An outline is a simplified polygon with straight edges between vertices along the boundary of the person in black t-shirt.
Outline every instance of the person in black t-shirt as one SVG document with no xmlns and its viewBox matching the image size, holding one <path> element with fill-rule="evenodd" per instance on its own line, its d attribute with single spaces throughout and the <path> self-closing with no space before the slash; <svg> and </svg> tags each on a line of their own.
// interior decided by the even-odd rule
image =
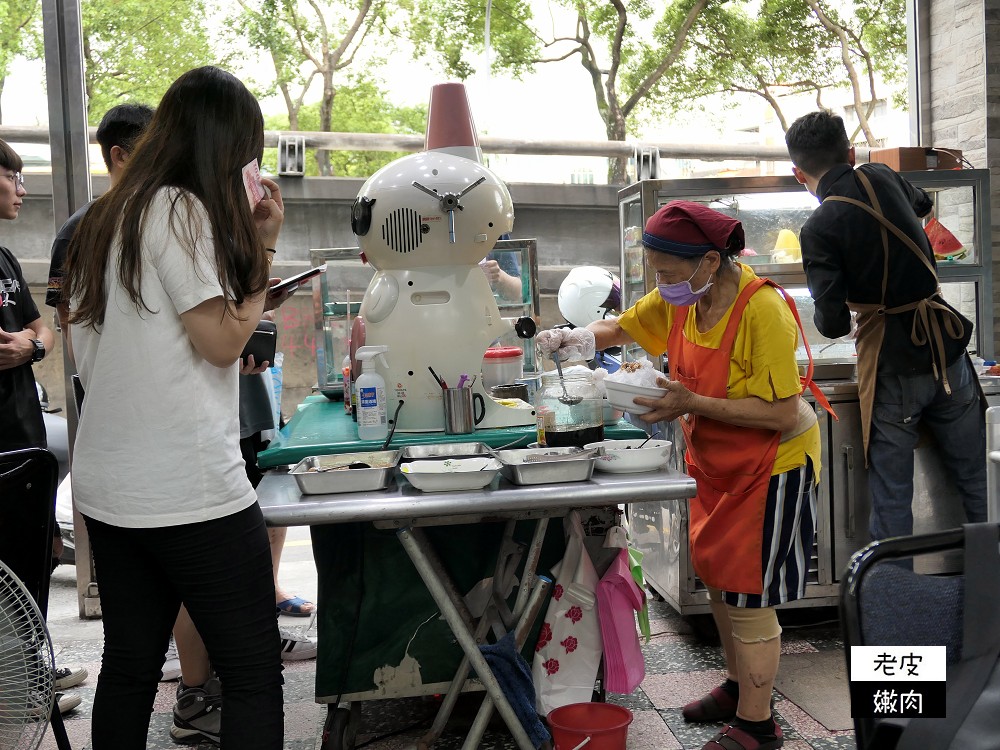
<svg viewBox="0 0 1000 750">
<path fill-rule="evenodd" d="M 54 345 L 53 333 L 42 321 L 18 262 L 9 249 L 0 247 L 0 452 L 36 447 L 46 448 L 46 434 L 32 367 L 33 363 L 41 360 Z M 0 141 L 0 219 L 13 220 L 17 218 L 26 192 L 22 175 L 23 161 L 6 142 Z"/>
<path fill-rule="evenodd" d="M 851 332 L 851 312 L 856 313 L 859 392 L 872 507 L 870 522 L 871 539 L 913 534 L 912 508 L 914 456 L 921 424 L 930 428 L 970 522 L 986 521 L 985 401 L 966 351 L 973 325 L 942 298 L 932 250 L 921 221 L 933 208 L 932 198 L 883 164 L 867 164 L 854 168 L 855 156 L 841 118 L 823 110 L 798 118 L 785 134 L 795 176 L 821 203 L 802 227 L 800 240 L 804 268 L 815 307 L 814 319 L 820 334 L 833 339 Z"/>
<path fill-rule="evenodd" d="M 137 141 L 153 116 L 153 109 L 145 104 L 128 103 L 114 106 L 106 112 L 97 129 L 96 135 L 108 173 L 110 185 L 115 185 L 127 160 Z M 76 211 L 60 228 L 52 245 L 50 267 L 45 301 L 46 305 L 55 308 L 60 329 L 65 330 L 68 322 L 68 302 L 62 299 L 63 269 L 69 244 L 77 227 L 92 204 L 87 203 Z M 71 343 L 67 338 L 64 342 L 68 347 Z"/>
</svg>

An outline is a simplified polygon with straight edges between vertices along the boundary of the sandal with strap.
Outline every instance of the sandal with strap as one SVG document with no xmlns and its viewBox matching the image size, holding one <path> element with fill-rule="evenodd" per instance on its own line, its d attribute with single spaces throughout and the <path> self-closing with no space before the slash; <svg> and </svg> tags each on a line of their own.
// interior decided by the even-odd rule
<svg viewBox="0 0 1000 750">
<path fill-rule="evenodd" d="M 722 687 L 718 686 L 714 688 L 707 694 L 701 698 L 685 705 L 682 709 L 682 714 L 685 722 L 710 723 L 732 720 L 736 715 L 738 703 L 738 698 L 733 696 Z"/>
<path fill-rule="evenodd" d="M 296 617 L 309 617 L 316 611 L 316 605 L 310 601 L 298 596 L 294 596 L 276 604 L 276 610 L 277 614 L 286 615 Z"/>
<path fill-rule="evenodd" d="M 702 750 L 776 750 L 783 747 L 783 738 L 780 726 L 775 722 L 775 731 L 773 740 L 763 742 L 747 732 L 732 725 L 728 725 L 703 747 Z"/>
</svg>

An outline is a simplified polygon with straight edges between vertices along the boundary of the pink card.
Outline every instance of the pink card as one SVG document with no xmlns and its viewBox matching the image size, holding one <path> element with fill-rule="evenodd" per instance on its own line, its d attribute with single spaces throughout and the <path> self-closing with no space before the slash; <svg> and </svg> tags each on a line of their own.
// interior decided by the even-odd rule
<svg viewBox="0 0 1000 750">
<path fill-rule="evenodd" d="M 251 210 L 265 197 L 265 192 L 261 182 L 258 161 L 255 159 L 242 168 L 242 175 L 245 188 Z"/>
</svg>

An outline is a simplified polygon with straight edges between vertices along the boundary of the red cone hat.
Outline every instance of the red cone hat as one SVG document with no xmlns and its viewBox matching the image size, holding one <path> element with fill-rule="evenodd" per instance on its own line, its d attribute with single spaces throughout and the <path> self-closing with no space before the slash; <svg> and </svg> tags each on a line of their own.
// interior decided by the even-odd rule
<svg viewBox="0 0 1000 750">
<path fill-rule="evenodd" d="M 425 151 L 441 151 L 472 160 L 482 164 L 483 160 L 472 116 L 465 86 L 461 83 L 454 82 L 434 85 L 431 89 L 425 143 Z"/>
</svg>

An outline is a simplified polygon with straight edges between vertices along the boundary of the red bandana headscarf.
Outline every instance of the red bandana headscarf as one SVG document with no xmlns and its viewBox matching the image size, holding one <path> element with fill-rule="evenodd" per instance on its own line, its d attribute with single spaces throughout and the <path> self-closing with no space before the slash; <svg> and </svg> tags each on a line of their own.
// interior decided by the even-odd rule
<svg viewBox="0 0 1000 750">
<path fill-rule="evenodd" d="M 643 245 L 647 248 L 683 257 L 698 257 L 714 249 L 721 251 L 737 253 L 745 247 L 745 238 L 741 222 L 699 203 L 677 200 L 667 204 L 655 212 L 646 223 L 642 238 Z"/>
</svg>

